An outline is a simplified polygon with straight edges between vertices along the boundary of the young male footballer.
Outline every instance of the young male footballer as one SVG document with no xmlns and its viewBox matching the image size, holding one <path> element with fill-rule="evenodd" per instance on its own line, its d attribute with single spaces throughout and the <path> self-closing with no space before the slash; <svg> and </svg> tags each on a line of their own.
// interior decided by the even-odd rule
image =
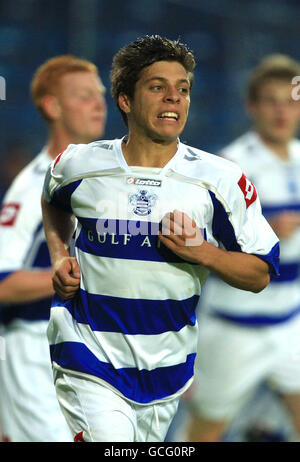
<svg viewBox="0 0 300 462">
<path fill-rule="evenodd" d="M 35 442 L 68 441 L 72 440 L 70 431 L 58 405 L 54 386 L 46 331 L 50 314 L 51 297 L 53 292 L 49 253 L 43 230 L 40 200 L 45 174 L 51 161 L 71 143 L 87 143 L 100 137 L 103 133 L 106 116 L 106 106 L 104 98 L 104 89 L 96 66 L 91 62 L 68 55 L 62 55 L 50 59 L 38 68 L 31 83 L 31 96 L 47 125 L 49 136 L 45 147 L 18 175 L 5 195 L 0 215 L 0 322 L 3 328 L 2 338 L 5 343 L 5 359 L 0 361 L 0 417 L 3 435 L 6 441 L 19 442 Z"/>
<path fill-rule="evenodd" d="M 179 137 L 184 128 L 188 115 L 195 62 L 192 53 L 184 44 L 155 35 L 142 37 L 124 47 L 114 56 L 111 76 L 113 96 L 128 128 L 128 134 L 120 139 L 70 146 L 49 168 L 45 181 L 43 201 L 44 224 L 54 270 L 53 282 L 56 292 L 53 300 L 48 335 L 58 398 L 76 441 L 163 441 L 178 404 L 179 397 L 192 383 L 198 333 L 195 311 L 205 279 L 210 270 L 228 283 L 243 290 L 259 292 L 269 283 L 270 273 L 277 273 L 279 248 L 278 239 L 262 215 L 255 188 L 236 164 L 181 143 Z M 74 253 L 69 253 L 69 243 L 75 229 Z"/>
<path fill-rule="evenodd" d="M 222 150 L 222 155 L 240 165 L 249 179 L 255 183 L 262 205 L 262 212 L 279 238 L 281 251 L 279 272 L 281 277 L 273 278 L 267 288 L 258 294 L 242 291 L 224 284 L 222 280 L 211 276 L 207 282 L 199 308 L 201 319 L 202 333 L 199 337 L 199 358 L 194 389 L 190 403 L 191 409 L 188 437 L 191 441 L 218 441 L 260 383 L 266 381 L 278 394 L 293 420 L 296 432 L 300 437 L 300 363 L 298 354 L 300 346 L 300 285 L 299 281 L 300 255 L 300 142 L 295 138 L 299 127 L 300 111 L 300 102 L 293 98 L 293 78 L 300 74 L 300 64 L 288 56 L 275 54 L 265 57 L 251 73 L 247 86 L 246 107 L 253 124 L 252 129 L 235 140 Z"/>
</svg>

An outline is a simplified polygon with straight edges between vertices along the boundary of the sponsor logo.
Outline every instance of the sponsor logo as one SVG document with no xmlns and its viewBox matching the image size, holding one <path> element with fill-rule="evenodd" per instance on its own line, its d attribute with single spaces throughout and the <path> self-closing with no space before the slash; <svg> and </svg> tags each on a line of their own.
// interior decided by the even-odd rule
<svg viewBox="0 0 300 462">
<path fill-rule="evenodd" d="M 247 208 L 255 201 L 257 197 L 257 193 L 254 185 L 247 178 L 245 174 L 242 174 L 242 175 L 238 183 L 239 186 L 244 196 L 246 204 L 246 208 Z"/>
<path fill-rule="evenodd" d="M 190 149 L 188 147 L 187 150 L 190 155 L 191 156 L 189 156 L 185 154 L 184 159 L 189 160 L 187 161 L 192 161 L 201 160 L 200 156 L 196 153 Z"/>
<path fill-rule="evenodd" d="M 13 226 L 17 217 L 20 208 L 20 204 L 18 203 L 5 203 L 7 204 L 3 204 L 3 205 L 0 212 L 0 225 L 3 226 Z"/>
<path fill-rule="evenodd" d="M 158 180 L 146 178 L 127 177 L 126 180 L 126 184 L 130 185 L 143 186 L 151 186 L 160 187 L 162 183 L 162 180 Z"/>
<path fill-rule="evenodd" d="M 78 433 L 77 433 L 74 438 L 74 442 L 85 442 L 84 438 L 83 437 L 83 431 L 82 431 Z"/>
<path fill-rule="evenodd" d="M 154 206 L 156 202 L 158 197 L 154 194 L 150 194 L 147 190 L 140 190 L 137 194 L 133 194 L 129 195 L 129 202 L 132 207 L 133 212 L 137 215 L 142 216 L 146 216 L 152 213 L 152 207 Z"/>
</svg>

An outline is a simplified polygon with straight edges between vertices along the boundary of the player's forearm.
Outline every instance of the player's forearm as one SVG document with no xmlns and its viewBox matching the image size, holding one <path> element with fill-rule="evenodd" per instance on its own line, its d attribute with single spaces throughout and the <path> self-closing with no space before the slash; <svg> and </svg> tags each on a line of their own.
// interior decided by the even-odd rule
<svg viewBox="0 0 300 462">
<path fill-rule="evenodd" d="M 257 293 L 264 289 L 270 281 L 269 268 L 268 264 L 260 258 L 250 254 L 239 252 L 233 252 L 224 250 L 216 247 L 205 241 L 199 248 L 198 263 L 202 264 L 208 268 L 213 273 L 227 283 L 236 288 Z"/>
<path fill-rule="evenodd" d="M 166 214 L 161 221 L 161 230 L 159 233 L 159 238 L 167 247 L 184 260 L 204 266 L 227 283 L 234 287 L 244 290 L 255 292 L 259 292 L 264 289 L 270 280 L 268 264 L 258 257 L 245 253 L 227 251 L 219 248 L 204 240 L 201 231 L 190 217 L 181 211 L 175 210 Z"/>
<path fill-rule="evenodd" d="M 74 230 L 74 216 L 71 214 L 60 210 L 48 203 L 42 195 L 42 203 L 43 221 L 45 233 L 50 255 L 50 256 L 53 267 L 57 261 L 64 257 L 69 256 L 69 246 Z"/>
<path fill-rule="evenodd" d="M 20 270 L 11 274 L 1 281 L 0 286 L 0 303 L 21 303 L 33 301 L 52 296 L 53 292 L 52 277 L 52 271 L 48 270 Z"/>
</svg>

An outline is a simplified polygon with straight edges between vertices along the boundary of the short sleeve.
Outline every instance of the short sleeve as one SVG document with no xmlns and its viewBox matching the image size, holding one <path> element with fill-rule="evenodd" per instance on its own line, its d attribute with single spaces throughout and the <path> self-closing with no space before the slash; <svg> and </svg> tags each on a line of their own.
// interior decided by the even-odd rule
<svg viewBox="0 0 300 462">
<path fill-rule="evenodd" d="M 27 187 L 15 189 L 10 189 L 4 198 L 0 213 L 0 282 L 10 274 L 23 268 L 25 259 L 32 245 L 35 234 L 41 225 L 42 221 L 41 205 L 40 205 L 41 183 L 32 188 Z"/>
<path fill-rule="evenodd" d="M 76 175 L 74 176 L 71 167 L 74 154 L 75 156 L 80 151 L 81 145 L 69 145 L 67 149 L 56 157 L 48 168 L 45 178 L 43 192 L 46 201 L 66 212 L 72 213 L 71 200 L 72 194 L 82 181 L 81 179 L 76 180 Z"/>
<path fill-rule="evenodd" d="M 68 164 L 73 152 L 76 148 L 76 145 L 70 144 L 66 150 L 62 152 L 52 161 L 47 170 L 44 183 L 43 192 L 45 198 L 47 202 L 51 202 L 54 194 L 58 189 L 62 187 L 68 178 L 67 168 Z"/>
<path fill-rule="evenodd" d="M 266 261 L 270 267 L 270 272 L 275 275 L 279 275 L 279 240 L 269 224 L 262 214 L 261 204 L 254 184 L 250 182 L 244 173 L 241 172 L 233 181 L 228 181 L 222 185 L 221 194 L 210 193 L 214 208 L 213 227 L 213 233 L 216 239 L 228 250 L 239 251 L 255 255 Z"/>
</svg>

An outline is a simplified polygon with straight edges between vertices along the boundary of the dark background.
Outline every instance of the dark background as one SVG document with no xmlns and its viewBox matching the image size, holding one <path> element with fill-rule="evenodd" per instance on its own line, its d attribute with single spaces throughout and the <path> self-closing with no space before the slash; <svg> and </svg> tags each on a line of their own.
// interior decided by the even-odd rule
<svg viewBox="0 0 300 462">
<path fill-rule="evenodd" d="M 120 47 L 142 35 L 157 33 L 172 39 L 180 38 L 194 51 L 197 62 L 189 120 L 181 139 L 189 144 L 211 152 L 217 151 L 248 128 L 250 123 L 243 109 L 244 86 L 250 70 L 267 54 L 277 52 L 288 54 L 296 59 L 300 59 L 300 0 L 246 0 L 242 2 L 234 0 L 50 0 L 0 0 L 0 75 L 6 81 L 6 100 L 0 101 L 0 199 L 9 182 L 19 169 L 39 152 L 46 140 L 46 128 L 30 99 L 29 86 L 35 69 L 48 58 L 60 54 L 71 53 L 94 61 L 99 67 L 102 79 L 107 89 L 108 119 L 104 138 L 108 139 L 122 136 L 126 129 L 110 95 L 109 75 L 112 57 Z"/>
</svg>

